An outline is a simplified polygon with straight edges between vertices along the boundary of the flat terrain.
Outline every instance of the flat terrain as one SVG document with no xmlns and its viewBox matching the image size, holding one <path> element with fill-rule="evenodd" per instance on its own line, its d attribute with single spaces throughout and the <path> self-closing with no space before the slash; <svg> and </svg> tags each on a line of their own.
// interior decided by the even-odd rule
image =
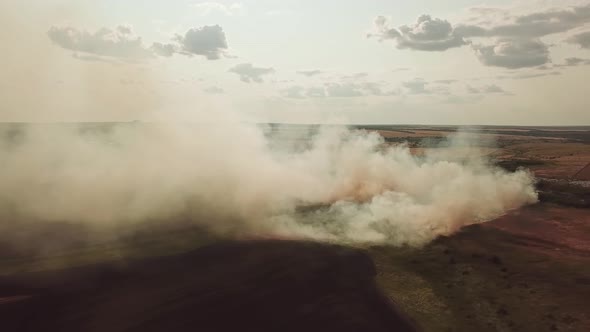
<svg viewBox="0 0 590 332">
<path fill-rule="evenodd" d="M 590 331 L 590 313 L 587 309 L 587 300 L 590 296 L 590 213 L 586 210 L 543 204 L 510 213 L 497 220 L 485 224 L 470 226 L 449 238 L 441 238 L 423 249 L 396 249 L 385 247 L 375 247 L 368 249 L 376 263 L 379 273 L 378 280 L 387 293 L 395 297 L 401 308 L 420 323 L 425 331 Z"/>
<path fill-rule="evenodd" d="M 479 331 L 590 331 L 590 184 L 577 176 L 590 161 L 590 128 L 551 128 L 483 127 L 478 133 L 496 139 L 493 145 L 482 139 L 482 151 L 504 169 L 528 168 L 537 176 L 541 202 L 509 213 L 493 221 L 466 227 L 456 234 L 441 238 L 422 248 L 398 248 L 385 245 L 350 248 L 292 241 L 221 240 L 197 229 L 181 228 L 175 230 L 151 231 L 92 244 L 70 240 L 83 237 L 85 230 L 68 225 L 50 225 L 33 233 L 24 225 L 16 238 L 0 245 L 0 322 L 0 331 L 122 331 L 193 330 L 198 325 L 200 331 L 246 330 L 255 325 L 259 330 L 378 331 L 411 331 L 406 315 L 424 331 Z M 443 136 L 457 129 L 449 127 L 412 127 L 364 126 L 363 129 L 378 131 L 390 145 L 407 141 L 417 155 L 431 148 L 440 149 Z M 38 239 L 56 236 L 60 241 L 40 251 L 35 245 Z M 13 250 L 14 243 L 28 243 L 17 251 Z"/>
<path fill-rule="evenodd" d="M 375 283 L 375 267 L 369 257 L 360 250 L 309 242 L 278 240 L 252 240 L 248 241 L 223 241 L 181 254 L 147 259 L 132 259 L 123 264 L 116 262 L 89 265 L 82 267 L 9 276 L 0 279 L 0 317 L 2 330 L 11 331 L 232 331 L 240 330 L 255 331 L 415 331 L 411 322 L 400 313 Z"/>
</svg>

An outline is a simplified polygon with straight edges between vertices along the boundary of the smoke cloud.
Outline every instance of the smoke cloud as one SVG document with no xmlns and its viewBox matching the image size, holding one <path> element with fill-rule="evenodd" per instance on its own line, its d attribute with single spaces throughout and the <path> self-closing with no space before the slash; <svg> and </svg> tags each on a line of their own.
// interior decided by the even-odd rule
<svg viewBox="0 0 590 332">
<path fill-rule="evenodd" d="M 181 124 L 23 125 L 2 135 L 13 139 L 0 150 L 3 162 L 0 166 L 0 209 L 22 219 L 78 222 L 100 227 L 137 224 L 150 220 L 189 220 L 218 231 L 258 232 L 340 242 L 360 242 L 421 245 L 440 235 L 450 234 L 462 226 L 495 218 L 509 210 L 537 201 L 531 175 L 524 171 L 508 173 L 490 165 L 473 144 L 473 137 L 460 134 L 450 139 L 450 148 L 437 149 L 422 156 L 414 156 L 406 146 L 384 147 L 382 139 L 377 134 L 337 127 L 321 127 L 314 133 L 296 129 L 287 138 L 274 136 L 267 128 L 235 122 L 208 126 Z"/>
<path fill-rule="evenodd" d="M 10 225 L 22 222 L 75 224 L 98 229 L 134 228 L 152 221 L 165 222 L 188 221 L 220 233 L 264 234 L 310 238 L 324 241 L 405 245 L 422 245 L 440 235 L 449 234 L 468 224 L 486 221 L 537 199 L 531 175 L 525 171 L 509 173 L 492 166 L 478 149 L 472 136 L 460 134 L 449 139 L 449 148 L 434 149 L 422 156 L 413 155 L 407 145 L 388 147 L 378 134 L 335 126 L 314 127 L 309 130 L 247 124 L 237 115 L 215 113 L 215 123 L 204 125 L 173 122 L 68 124 L 64 123 L 42 124 L 25 123 L 0 125 L 0 229 L 10 229 Z M 128 120 L 165 107 L 159 97 L 160 90 L 144 96 L 127 86 L 113 87 L 111 78 L 124 77 L 140 78 L 148 87 L 154 73 L 135 64 L 113 65 L 93 62 L 66 62 L 48 40 L 23 45 L 13 38 L 13 47 L 0 65 L 8 72 L 0 80 L 0 110 L 3 121 L 49 121 L 110 118 Z M 25 31 L 8 5 L 3 5 L 3 31 Z M 66 73 L 78 83 L 65 92 L 55 84 L 55 75 Z M 45 26 L 26 28 L 34 36 L 44 36 Z M 43 62 L 35 57 L 44 53 Z M 3 231 L 4 238 L 12 235 Z"/>
</svg>

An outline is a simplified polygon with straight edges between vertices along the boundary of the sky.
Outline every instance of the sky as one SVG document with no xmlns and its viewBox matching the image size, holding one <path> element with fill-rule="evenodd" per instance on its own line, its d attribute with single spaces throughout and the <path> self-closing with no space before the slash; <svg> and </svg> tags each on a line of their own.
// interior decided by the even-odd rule
<svg viewBox="0 0 590 332">
<path fill-rule="evenodd" d="M 418 0 L 414 1 L 290 0 L 239 0 L 235 1 L 157 0 L 59 0 L 27 1 L 5 0 L 0 5 L 0 37 L 4 45 L 0 62 L 0 122 L 113 121 L 223 121 L 229 119 L 244 121 L 304 123 L 511 125 L 590 125 L 590 1 L 518 1 Z"/>
</svg>

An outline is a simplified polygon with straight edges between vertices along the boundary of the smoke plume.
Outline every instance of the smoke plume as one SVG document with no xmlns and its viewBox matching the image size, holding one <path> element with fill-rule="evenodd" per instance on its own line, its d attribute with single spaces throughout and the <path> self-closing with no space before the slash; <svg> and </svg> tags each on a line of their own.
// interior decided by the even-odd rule
<svg viewBox="0 0 590 332">
<path fill-rule="evenodd" d="M 290 135 L 301 136 L 290 140 L 274 137 L 259 126 L 240 123 L 221 123 L 211 126 L 180 124 L 122 124 L 86 125 L 66 124 L 44 125 L 22 125 L 2 135 L 11 139 L 1 149 L 0 182 L 0 202 L 2 210 L 25 219 L 87 223 L 95 227 L 138 224 L 148 220 L 190 220 L 218 231 L 259 232 L 343 242 L 368 242 L 421 245 L 441 234 L 449 234 L 465 225 L 491 219 L 537 199 L 529 172 L 508 173 L 490 165 L 475 147 L 466 145 L 474 141 L 458 135 L 450 139 L 451 148 L 438 149 L 448 152 L 427 153 L 423 156 L 414 156 L 407 146 L 384 147 L 382 139 L 377 134 L 337 127 L 322 127 L 315 134 L 304 131 Z M 282 139 L 284 144 L 272 144 Z"/>
<path fill-rule="evenodd" d="M 215 124 L 200 125 L 175 122 L 88 124 L 64 123 L 42 124 L 4 124 L 0 126 L 0 227 L 26 221 L 38 223 L 67 222 L 99 229 L 133 228 L 151 221 L 188 221 L 221 233 L 231 232 L 302 237 L 334 242 L 385 243 L 397 245 L 421 245 L 440 235 L 449 234 L 468 224 L 486 221 L 537 199 L 531 175 L 525 171 L 508 173 L 491 165 L 474 144 L 474 137 L 461 134 L 449 138 L 450 148 L 434 149 L 422 156 L 413 155 L 407 146 L 386 146 L 378 134 L 343 127 L 325 126 L 308 130 L 270 127 L 244 123 L 236 114 L 221 115 L 216 113 Z M 101 119 L 128 120 L 164 108 L 158 92 L 143 96 L 133 87 L 113 87 L 112 80 L 119 77 L 139 77 L 148 85 L 154 74 L 140 64 L 111 64 L 66 60 L 47 41 L 27 42 L 11 34 L 11 47 L 1 65 L 7 74 L 0 81 L 0 113 L 2 121 L 71 121 Z M 34 20 L 43 26 L 24 26 L 4 3 L 2 34 L 17 30 L 39 39 L 50 25 L 48 19 Z M 56 73 L 69 77 L 75 82 L 67 89 L 55 82 Z"/>
</svg>

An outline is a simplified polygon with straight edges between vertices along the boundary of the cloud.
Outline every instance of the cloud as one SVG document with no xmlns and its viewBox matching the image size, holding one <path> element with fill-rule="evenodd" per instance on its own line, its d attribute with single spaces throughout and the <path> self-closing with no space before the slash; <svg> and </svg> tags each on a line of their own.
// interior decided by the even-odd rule
<svg viewBox="0 0 590 332">
<path fill-rule="evenodd" d="M 549 76 L 556 76 L 561 75 L 561 72 L 557 71 L 550 71 L 552 72 L 538 73 L 527 73 L 514 75 L 505 77 L 505 76 L 498 77 L 498 79 L 518 79 L 516 80 L 535 78 Z"/>
<path fill-rule="evenodd" d="M 565 66 L 571 66 L 586 65 L 590 65 L 590 59 L 584 59 L 575 57 L 565 58 Z"/>
<path fill-rule="evenodd" d="M 326 87 L 327 92 L 330 97 L 354 97 L 363 96 L 364 94 L 358 85 L 351 83 L 331 83 Z"/>
<path fill-rule="evenodd" d="M 482 91 L 481 90 L 472 86 L 468 85 L 467 85 L 466 89 L 468 93 L 473 94 L 478 94 Z"/>
<path fill-rule="evenodd" d="M 288 88 L 281 91 L 281 94 L 283 97 L 297 99 L 302 99 L 306 97 L 305 94 L 306 89 L 304 87 L 300 86 L 293 86 Z"/>
<path fill-rule="evenodd" d="M 177 35 L 175 41 L 179 43 L 180 47 L 179 53 L 190 56 L 195 55 L 205 56 L 209 60 L 215 60 L 219 59 L 226 54 L 228 47 L 226 36 L 222 28 L 218 25 L 214 25 L 212 26 L 205 26 L 198 28 L 189 29 L 184 36 Z"/>
<path fill-rule="evenodd" d="M 485 86 L 484 87 L 482 90 L 483 93 L 492 93 L 490 94 L 497 93 L 506 93 L 506 91 L 502 88 L 494 84 L 489 85 Z"/>
<path fill-rule="evenodd" d="M 280 92 L 283 97 L 288 98 L 296 99 L 315 98 L 323 98 L 327 97 L 326 93 L 326 89 L 323 87 L 310 87 L 306 88 L 302 86 L 292 86 L 286 89 L 285 89 Z"/>
<path fill-rule="evenodd" d="M 179 35 L 175 36 L 172 43 L 165 43 L 155 42 L 149 47 L 144 46 L 141 37 L 135 35 L 131 26 L 127 25 L 119 25 L 114 29 L 102 28 L 93 33 L 68 26 L 64 27 L 52 26 L 47 34 L 53 43 L 65 49 L 86 54 L 74 56 L 78 59 L 92 61 L 110 61 L 101 57 L 108 57 L 126 61 L 134 61 L 152 58 L 156 56 L 169 57 L 177 53 L 188 56 L 201 55 L 210 60 L 216 60 L 226 55 L 228 47 L 226 37 L 222 28 L 217 25 L 189 29 L 184 36 Z"/>
<path fill-rule="evenodd" d="M 369 96 L 390 96 L 397 95 L 400 93 L 394 90 L 390 91 L 384 91 L 384 83 L 376 82 L 366 82 L 360 83 L 347 82 L 343 83 L 328 83 L 324 86 L 316 87 L 311 87 L 293 86 L 281 91 L 281 96 L 288 98 L 300 99 L 309 98 L 324 98 L 328 97 L 335 98 L 347 98 Z"/>
<path fill-rule="evenodd" d="M 224 89 L 215 86 L 211 86 L 204 89 L 203 91 L 210 94 L 223 94 L 225 92 Z"/>
<path fill-rule="evenodd" d="M 482 64 L 489 66 L 501 67 L 505 68 L 514 69 L 539 66 L 548 63 L 550 60 L 548 47 L 541 41 L 537 39 L 531 40 L 507 40 L 499 40 L 495 45 L 482 46 L 477 44 L 473 46 L 477 56 Z"/>
<path fill-rule="evenodd" d="M 400 93 L 394 90 L 390 91 L 384 91 L 385 84 L 380 82 L 364 82 L 360 83 L 349 82 L 345 83 L 329 83 L 326 88 L 327 96 L 332 97 L 346 98 L 348 97 L 371 96 L 392 96 L 397 95 Z"/>
<path fill-rule="evenodd" d="M 566 41 L 570 43 L 579 45 L 581 48 L 590 49 L 590 31 L 587 31 L 576 34 Z"/>
<path fill-rule="evenodd" d="M 320 70 L 300 70 L 295 73 L 309 77 L 315 76 L 318 75 L 323 74 L 324 72 Z"/>
<path fill-rule="evenodd" d="M 501 87 L 495 84 L 489 84 L 491 85 L 486 85 L 479 88 L 476 88 L 472 86 L 468 85 L 467 86 L 466 88 L 468 93 L 473 94 L 500 94 L 509 95 L 510 93 L 506 91 Z"/>
<path fill-rule="evenodd" d="M 449 85 L 454 83 L 458 82 L 458 80 L 450 79 L 447 79 L 443 80 L 435 80 L 434 83 Z"/>
<path fill-rule="evenodd" d="M 366 78 L 370 75 L 366 72 L 358 72 L 360 73 L 355 73 L 351 75 L 348 75 L 342 76 L 342 79 L 346 80 L 351 79 L 357 80 L 365 78 Z"/>
<path fill-rule="evenodd" d="M 449 21 L 440 19 L 425 15 L 419 17 L 417 23 L 410 25 L 403 25 L 398 28 L 392 28 L 387 18 L 379 16 L 374 20 L 375 32 L 368 35 L 383 40 L 396 40 L 398 49 L 408 49 L 426 51 L 443 51 L 468 44 L 474 44 L 474 37 L 478 43 L 482 43 L 481 39 L 494 38 L 494 43 L 487 42 L 487 46 L 473 45 L 480 62 L 484 65 L 514 69 L 538 66 L 550 62 L 548 46 L 543 43 L 539 38 L 558 33 L 563 33 L 588 26 L 590 22 L 590 2 L 580 5 L 568 7 L 537 9 L 521 15 L 516 15 L 510 10 L 490 7 L 472 8 L 470 12 L 475 15 L 467 19 L 461 24 L 452 25 Z M 568 43 L 576 44 L 583 48 L 590 49 L 590 31 L 578 33 L 567 39 Z"/>
<path fill-rule="evenodd" d="M 396 72 L 398 72 L 409 71 L 410 69 L 411 68 L 401 67 L 400 68 L 396 68 L 391 71 L 395 73 Z"/>
<path fill-rule="evenodd" d="M 245 9 L 244 5 L 240 3 L 226 4 L 215 2 L 203 2 L 199 3 L 196 3 L 191 6 L 194 8 L 200 16 L 206 16 L 214 14 L 220 14 L 229 16 L 240 15 L 245 14 Z"/>
<path fill-rule="evenodd" d="M 155 54 L 159 56 L 168 57 L 170 57 L 177 52 L 178 52 L 178 48 L 176 45 L 172 44 L 165 44 L 157 42 L 153 44 L 151 48 L 154 53 Z"/>
<path fill-rule="evenodd" d="M 429 84 L 426 81 L 420 78 L 416 78 L 416 79 L 409 81 L 404 82 L 403 81 L 402 86 L 408 90 L 406 91 L 410 94 L 429 94 L 433 92 L 428 89 L 425 87 Z"/>
<path fill-rule="evenodd" d="M 499 9 L 487 8 L 492 10 L 492 14 L 499 12 L 503 14 L 501 23 L 493 22 L 486 16 L 488 13 L 474 12 L 480 17 L 474 18 L 481 21 L 477 24 L 472 24 L 460 25 L 456 27 L 456 32 L 465 37 L 496 37 L 519 38 L 535 38 L 568 31 L 590 22 L 590 3 L 585 5 L 555 9 L 546 9 L 518 16 L 511 15 L 507 12 Z"/>
<path fill-rule="evenodd" d="M 83 54 L 73 53 L 72 56 L 75 59 L 83 61 L 96 62 L 102 62 L 111 64 L 116 65 L 121 64 L 121 62 L 110 58 L 95 55 Z"/>
<path fill-rule="evenodd" d="M 306 90 L 306 96 L 310 98 L 323 98 L 327 97 L 326 92 L 326 90 L 322 87 L 311 87 Z"/>
<path fill-rule="evenodd" d="M 249 63 L 244 63 L 234 66 L 228 71 L 239 75 L 241 81 L 247 83 L 255 82 L 258 83 L 263 83 L 263 76 L 276 72 L 273 68 L 256 67 Z"/>
<path fill-rule="evenodd" d="M 107 28 L 102 28 L 94 32 L 90 32 L 67 26 L 62 27 L 52 26 L 49 30 L 47 34 L 50 40 L 55 44 L 65 49 L 97 56 L 103 56 L 121 59 L 144 59 L 152 57 L 153 53 L 143 45 L 142 39 L 134 34 L 131 26 L 125 25 L 120 25 L 113 29 Z"/>
<path fill-rule="evenodd" d="M 396 29 L 391 27 L 387 18 L 383 16 L 379 16 L 374 20 L 375 32 L 368 35 L 371 37 L 377 37 L 381 40 L 396 40 L 398 49 L 408 49 L 424 51 L 443 51 L 468 44 L 461 35 L 456 34 L 454 28 L 448 21 L 422 14 L 414 25 L 403 25 Z"/>
</svg>

